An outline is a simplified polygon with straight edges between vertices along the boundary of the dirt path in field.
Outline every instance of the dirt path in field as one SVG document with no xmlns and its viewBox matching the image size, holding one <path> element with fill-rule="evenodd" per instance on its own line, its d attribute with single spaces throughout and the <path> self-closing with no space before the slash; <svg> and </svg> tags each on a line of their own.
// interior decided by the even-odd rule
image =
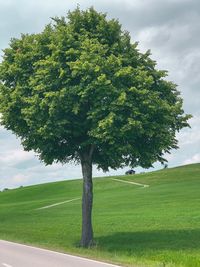
<svg viewBox="0 0 200 267">
<path fill-rule="evenodd" d="M 56 203 L 46 206 L 38 208 L 35 210 L 40 210 L 49 208 L 53 207 L 67 203 L 78 200 L 82 199 L 80 198 L 73 198 L 75 199 L 67 200 L 62 202 Z"/>
<path fill-rule="evenodd" d="M 82 199 L 79 197 L 80 198 L 76 198 L 68 200 L 62 202 L 56 203 L 49 205 L 38 208 L 35 210 L 39 210 L 51 208 L 56 206 L 71 202 Z M 130 184 L 142 187 L 143 188 L 149 187 L 150 186 L 146 184 L 136 183 L 138 182 L 127 181 L 115 178 L 110 178 L 111 180 L 119 182 L 124 183 Z"/>
<path fill-rule="evenodd" d="M 112 180 L 124 183 L 131 184 L 143 187 L 144 188 L 149 187 L 149 185 L 139 183 L 128 181 L 123 180 L 114 178 L 109 178 Z"/>
</svg>

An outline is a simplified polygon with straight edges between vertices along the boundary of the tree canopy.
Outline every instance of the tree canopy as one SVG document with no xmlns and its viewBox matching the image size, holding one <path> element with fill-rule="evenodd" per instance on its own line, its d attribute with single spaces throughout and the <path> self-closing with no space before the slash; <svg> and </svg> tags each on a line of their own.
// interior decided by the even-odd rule
<svg viewBox="0 0 200 267">
<path fill-rule="evenodd" d="M 69 12 L 67 18 L 53 18 L 54 23 L 46 26 L 43 32 L 38 34 L 23 35 L 18 39 L 12 39 L 9 48 L 5 49 L 3 61 L 0 68 L 2 124 L 22 139 L 22 143 L 25 149 L 36 151 L 45 163 L 50 164 L 54 161 L 65 162 L 72 160 L 78 160 L 80 151 L 87 149 L 92 143 L 94 147 L 93 163 L 104 170 L 108 170 L 109 167 L 116 169 L 125 165 L 149 167 L 156 161 L 163 161 L 163 154 L 173 148 L 177 148 L 175 133 L 187 124 L 188 116 L 183 115 L 182 102 L 175 84 L 164 79 L 168 73 L 156 69 L 156 62 L 149 58 L 149 51 L 143 54 L 137 50 L 137 43 L 131 43 L 129 33 L 121 30 L 121 26 L 117 20 L 107 20 L 105 14 L 98 13 L 92 8 L 86 11 L 81 11 L 78 7 L 75 11 Z"/>
<path fill-rule="evenodd" d="M 106 171 L 110 168 L 116 169 L 128 165 L 132 167 L 139 166 L 147 168 L 157 161 L 164 162 L 164 154 L 177 147 L 176 132 L 188 125 L 187 121 L 190 116 L 183 113 L 182 100 L 175 84 L 166 80 L 167 72 L 156 68 L 156 62 L 150 58 L 150 52 L 142 53 L 137 49 L 137 43 L 131 42 L 130 34 L 123 30 L 118 20 L 106 18 L 106 14 L 99 13 L 93 8 L 83 11 L 78 8 L 68 13 L 67 17 L 54 18 L 51 24 L 47 25 L 41 33 L 35 34 L 22 34 L 20 38 L 13 38 L 10 43 L 9 48 L 5 49 L 2 63 L 0 65 L 0 100 L 1 124 L 21 138 L 24 149 L 28 151 L 34 150 L 47 165 L 56 162 L 66 163 L 73 160 L 79 162 L 87 155 L 91 159 L 91 163 Z"/>
</svg>

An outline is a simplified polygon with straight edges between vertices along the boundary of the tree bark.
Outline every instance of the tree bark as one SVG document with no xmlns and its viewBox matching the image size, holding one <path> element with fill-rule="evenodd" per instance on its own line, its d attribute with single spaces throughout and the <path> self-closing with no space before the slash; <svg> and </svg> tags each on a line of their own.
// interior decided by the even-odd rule
<svg viewBox="0 0 200 267">
<path fill-rule="evenodd" d="M 92 214 L 93 196 L 93 192 L 92 171 L 92 163 L 91 156 L 89 155 L 83 155 L 81 158 L 81 162 L 83 178 L 83 184 L 82 205 L 82 229 L 81 246 L 84 247 L 90 247 L 93 243 L 93 237 L 92 218 Z"/>
</svg>

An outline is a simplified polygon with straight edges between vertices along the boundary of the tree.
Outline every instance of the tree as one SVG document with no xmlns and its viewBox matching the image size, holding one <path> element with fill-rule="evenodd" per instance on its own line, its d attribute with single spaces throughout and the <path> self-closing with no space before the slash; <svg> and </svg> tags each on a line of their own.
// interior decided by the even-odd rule
<svg viewBox="0 0 200 267">
<path fill-rule="evenodd" d="M 18 39 L 12 39 L 9 48 L 4 50 L 3 60 L 0 66 L 0 98 L 1 124 L 21 138 L 22 145 L 26 151 L 34 150 L 45 164 L 56 162 L 66 163 L 70 161 L 81 162 L 83 177 L 82 217 L 82 231 L 81 246 L 88 247 L 93 243 L 92 214 L 93 193 L 92 184 L 92 168 L 94 164 L 105 171 L 111 168 L 115 169 L 127 166 L 133 167 L 140 166 L 147 168 L 157 161 L 165 163 L 164 154 L 177 147 L 176 132 L 188 125 L 187 121 L 190 116 L 184 114 L 181 98 L 175 84 L 166 80 L 167 72 L 156 69 L 156 62 L 150 58 L 150 52 L 142 53 L 137 49 L 137 43 L 131 43 L 129 32 L 122 31 L 121 26 L 117 20 L 108 20 L 105 14 L 99 13 L 92 8 L 84 11 L 77 8 L 73 11 L 68 13 L 67 18 L 54 18 L 52 23 L 46 26 L 42 32 L 37 34 L 24 34 Z"/>
</svg>

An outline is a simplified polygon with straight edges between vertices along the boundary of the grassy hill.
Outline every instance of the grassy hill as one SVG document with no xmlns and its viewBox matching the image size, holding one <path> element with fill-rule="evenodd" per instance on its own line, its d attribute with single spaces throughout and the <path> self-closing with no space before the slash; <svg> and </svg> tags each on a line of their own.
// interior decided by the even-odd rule
<svg viewBox="0 0 200 267">
<path fill-rule="evenodd" d="M 81 197 L 82 181 L 78 180 L 59 182 L 26 187 L 0 193 L 0 238 L 3 239 L 21 242 L 98 259 L 109 261 L 127 266 L 143 266 L 168 267 L 175 266 L 200 267 L 200 164 L 195 164 L 149 173 L 130 176 L 124 176 L 101 178 L 94 179 L 94 203 L 93 218 L 96 246 L 90 250 L 78 248 L 81 228 L 81 199 L 45 209 L 37 209 L 45 206 Z M 143 187 L 112 180 L 113 178 L 146 184 L 150 187 Z"/>
</svg>

